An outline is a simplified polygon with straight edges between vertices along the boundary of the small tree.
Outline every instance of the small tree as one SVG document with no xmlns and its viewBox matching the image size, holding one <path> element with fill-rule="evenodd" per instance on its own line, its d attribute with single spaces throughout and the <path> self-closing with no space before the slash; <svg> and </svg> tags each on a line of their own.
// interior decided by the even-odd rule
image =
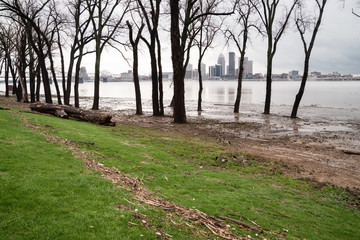
<svg viewBox="0 0 360 240">
<path fill-rule="evenodd" d="M 303 75 L 301 83 L 300 88 L 296 96 L 291 115 L 291 118 L 296 118 L 299 105 L 305 90 L 305 88 L 309 71 L 309 67 L 310 57 L 315 41 L 318 31 L 320 27 L 325 7 L 327 0 L 314 0 L 316 7 L 314 8 L 318 11 L 318 15 L 314 17 L 315 22 L 310 39 L 309 44 L 306 38 L 306 31 L 310 29 L 313 22 L 309 17 L 305 15 L 305 10 L 303 5 L 300 5 L 298 11 L 297 16 L 295 21 L 297 29 L 300 35 L 303 45 L 305 55 L 304 68 Z M 308 12 L 311 12 L 309 7 Z M 314 9 L 312 6 L 311 9 Z"/>
<path fill-rule="evenodd" d="M 203 75 L 201 67 L 205 54 L 212 45 L 216 35 L 221 29 L 221 24 L 216 24 L 214 20 L 211 15 L 206 15 L 198 19 L 198 24 L 194 24 L 190 32 L 190 35 L 194 35 L 197 37 L 193 40 L 198 49 L 199 58 L 198 59 L 198 79 L 199 83 L 198 100 L 198 104 L 197 111 L 202 111 L 202 103 L 203 81 Z M 200 11 L 203 12 L 204 7 L 201 1 L 200 4 Z"/>
<path fill-rule="evenodd" d="M 141 24 L 140 28 L 139 28 L 136 36 L 134 40 L 133 33 L 133 28 L 129 21 L 125 22 L 127 23 L 129 30 L 129 40 L 132 47 L 133 55 L 133 78 L 135 90 L 136 100 L 136 113 L 137 115 L 141 115 L 143 114 L 142 109 L 141 95 L 139 79 L 138 68 L 138 45 L 141 38 L 141 34 L 143 29 L 145 25 Z"/>
<path fill-rule="evenodd" d="M 249 31 L 253 28 L 259 29 L 250 19 L 253 14 L 255 9 L 254 7 L 255 1 L 251 2 L 250 0 L 238 0 L 234 3 L 236 4 L 235 13 L 237 17 L 236 20 L 236 24 L 232 24 L 233 26 L 232 28 L 225 31 L 225 36 L 227 37 L 228 41 L 231 40 L 234 42 L 240 54 L 239 70 L 238 81 L 237 93 L 236 98 L 234 105 L 234 114 L 239 112 L 241 97 L 243 76 L 244 74 L 244 63 L 247 45 L 249 38 Z"/>
</svg>

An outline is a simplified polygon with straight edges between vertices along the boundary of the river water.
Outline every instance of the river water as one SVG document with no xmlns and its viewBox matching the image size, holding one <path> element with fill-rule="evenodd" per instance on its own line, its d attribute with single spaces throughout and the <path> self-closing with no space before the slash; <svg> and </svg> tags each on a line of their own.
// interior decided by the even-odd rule
<svg viewBox="0 0 360 240">
<path fill-rule="evenodd" d="M 308 81 L 306 88 L 301 104 L 303 106 L 312 106 L 341 108 L 353 108 L 360 109 L 360 81 Z M 233 104 L 236 96 L 237 81 L 225 81 L 219 80 L 217 81 L 204 81 L 203 100 L 206 103 L 221 104 Z M 274 81 L 272 85 L 272 105 L 292 105 L 300 84 L 300 81 Z M 133 82 L 101 82 L 100 87 L 100 97 L 107 98 L 135 99 L 134 86 Z M 242 93 L 242 103 L 247 104 L 264 104 L 266 83 L 263 81 L 244 81 Z M 195 80 L 186 80 L 185 85 L 186 101 L 190 103 L 197 100 L 198 92 L 198 82 Z M 85 97 L 89 97 L 93 96 L 94 86 L 93 82 L 86 82 L 80 85 L 80 96 Z M 151 100 L 151 81 L 141 81 L 141 92 L 143 100 Z M 164 101 L 170 101 L 173 94 L 173 86 L 171 81 L 164 81 Z M 4 88 L 3 83 L 0 90 Z M 53 87 L 53 94 L 55 92 Z"/>
</svg>

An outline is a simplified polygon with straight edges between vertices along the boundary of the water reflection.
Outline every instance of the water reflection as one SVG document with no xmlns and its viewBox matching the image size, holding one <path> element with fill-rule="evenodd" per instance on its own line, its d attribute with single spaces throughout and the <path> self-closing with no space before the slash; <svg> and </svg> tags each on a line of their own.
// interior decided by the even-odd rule
<svg viewBox="0 0 360 240">
<path fill-rule="evenodd" d="M 319 82 L 315 81 L 310 81 L 307 85 L 306 90 L 301 103 L 302 106 L 313 106 L 343 108 L 360 108 L 360 81 L 351 81 L 347 82 L 335 81 L 323 81 Z M 204 81 L 203 97 L 203 101 L 208 103 L 225 104 L 234 104 L 237 88 L 237 81 Z M 284 82 L 273 82 L 272 105 L 292 105 L 300 83 L 293 81 L 286 81 Z M 101 82 L 100 87 L 100 97 L 125 98 L 131 99 L 135 98 L 134 87 L 133 82 L 111 82 L 105 83 Z M 241 102 L 247 104 L 263 104 L 265 97 L 265 82 L 255 81 L 244 81 L 242 91 Z M 188 79 L 185 83 L 185 97 L 186 101 L 197 101 L 199 85 L 197 81 Z M 92 97 L 94 93 L 94 82 L 86 82 L 79 85 L 79 92 L 82 97 Z M 152 86 L 151 81 L 141 81 L 141 92 L 143 100 L 151 100 L 152 94 Z M 164 101 L 171 101 L 173 94 L 173 85 L 171 80 L 164 81 Z M 4 91 L 5 88 L 4 84 L 0 84 L 0 91 Z M 52 93 L 55 93 L 55 87 L 52 83 Z M 41 92 L 44 93 L 42 86 L 41 84 Z M 74 93 L 73 88 L 70 92 Z"/>
</svg>

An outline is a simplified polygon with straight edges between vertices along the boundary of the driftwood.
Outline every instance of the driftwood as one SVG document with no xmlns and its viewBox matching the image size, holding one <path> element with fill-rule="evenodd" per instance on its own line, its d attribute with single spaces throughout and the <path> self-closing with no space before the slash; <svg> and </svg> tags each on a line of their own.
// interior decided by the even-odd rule
<svg viewBox="0 0 360 240">
<path fill-rule="evenodd" d="M 95 123 L 100 125 L 115 126 L 115 123 L 111 121 L 112 115 L 108 114 L 94 112 L 73 107 L 64 105 L 57 105 L 45 103 L 35 103 L 30 105 L 30 109 L 37 112 L 50 114 L 61 118 L 70 118 L 68 117 L 74 118 L 81 119 L 79 120 Z"/>
</svg>

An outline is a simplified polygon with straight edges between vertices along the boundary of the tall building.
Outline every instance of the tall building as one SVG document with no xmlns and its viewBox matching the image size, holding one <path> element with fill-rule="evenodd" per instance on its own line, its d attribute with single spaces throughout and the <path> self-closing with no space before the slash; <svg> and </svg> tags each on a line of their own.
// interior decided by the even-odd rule
<svg viewBox="0 0 360 240">
<path fill-rule="evenodd" d="M 224 55 L 221 53 L 218 58 L 217 64 L 222 66 L 222 69 L 221 76 L 224 76 L 225 74 L 226 67 L 226 63 Z"/>
<path fill-rule="evenodd" d="M 222 72 L 223 74 L 223 66 L 219 64 L 215 65 L 215 76 L 218 77 L 222 77 L 223 76 Z"/>
<path fill-rule="evenodd" d="M 229 64 L 228 75 L 232 77 L 236 76 L 235 75 L 235 53 L 233 52 L 229 52 Z"/>
<path fill-rule="evenodd" d="M 216 70 L 214 66 L 210 66 L 209 69 L 209 77 L 214 77 L 216 76 L 215 72 L 216 73 L 215 69 Z"/>
<path fill-rule="evenodd" d="M 253 73 L 253 61 L 249 60 L 248 57 L 245 57 L 244 60 L 244 70 L 243 77 L 245 77 L 249 75 L 252 75 Z M 240 65 L 240 57 L 239 59 L 239 67 Z"/>
<path fill-rule="evenodd" d="M 201 72 L 203 77 L 206 76 L 206 64 L 202 63 L 201 64 Z"/>
</svg>

